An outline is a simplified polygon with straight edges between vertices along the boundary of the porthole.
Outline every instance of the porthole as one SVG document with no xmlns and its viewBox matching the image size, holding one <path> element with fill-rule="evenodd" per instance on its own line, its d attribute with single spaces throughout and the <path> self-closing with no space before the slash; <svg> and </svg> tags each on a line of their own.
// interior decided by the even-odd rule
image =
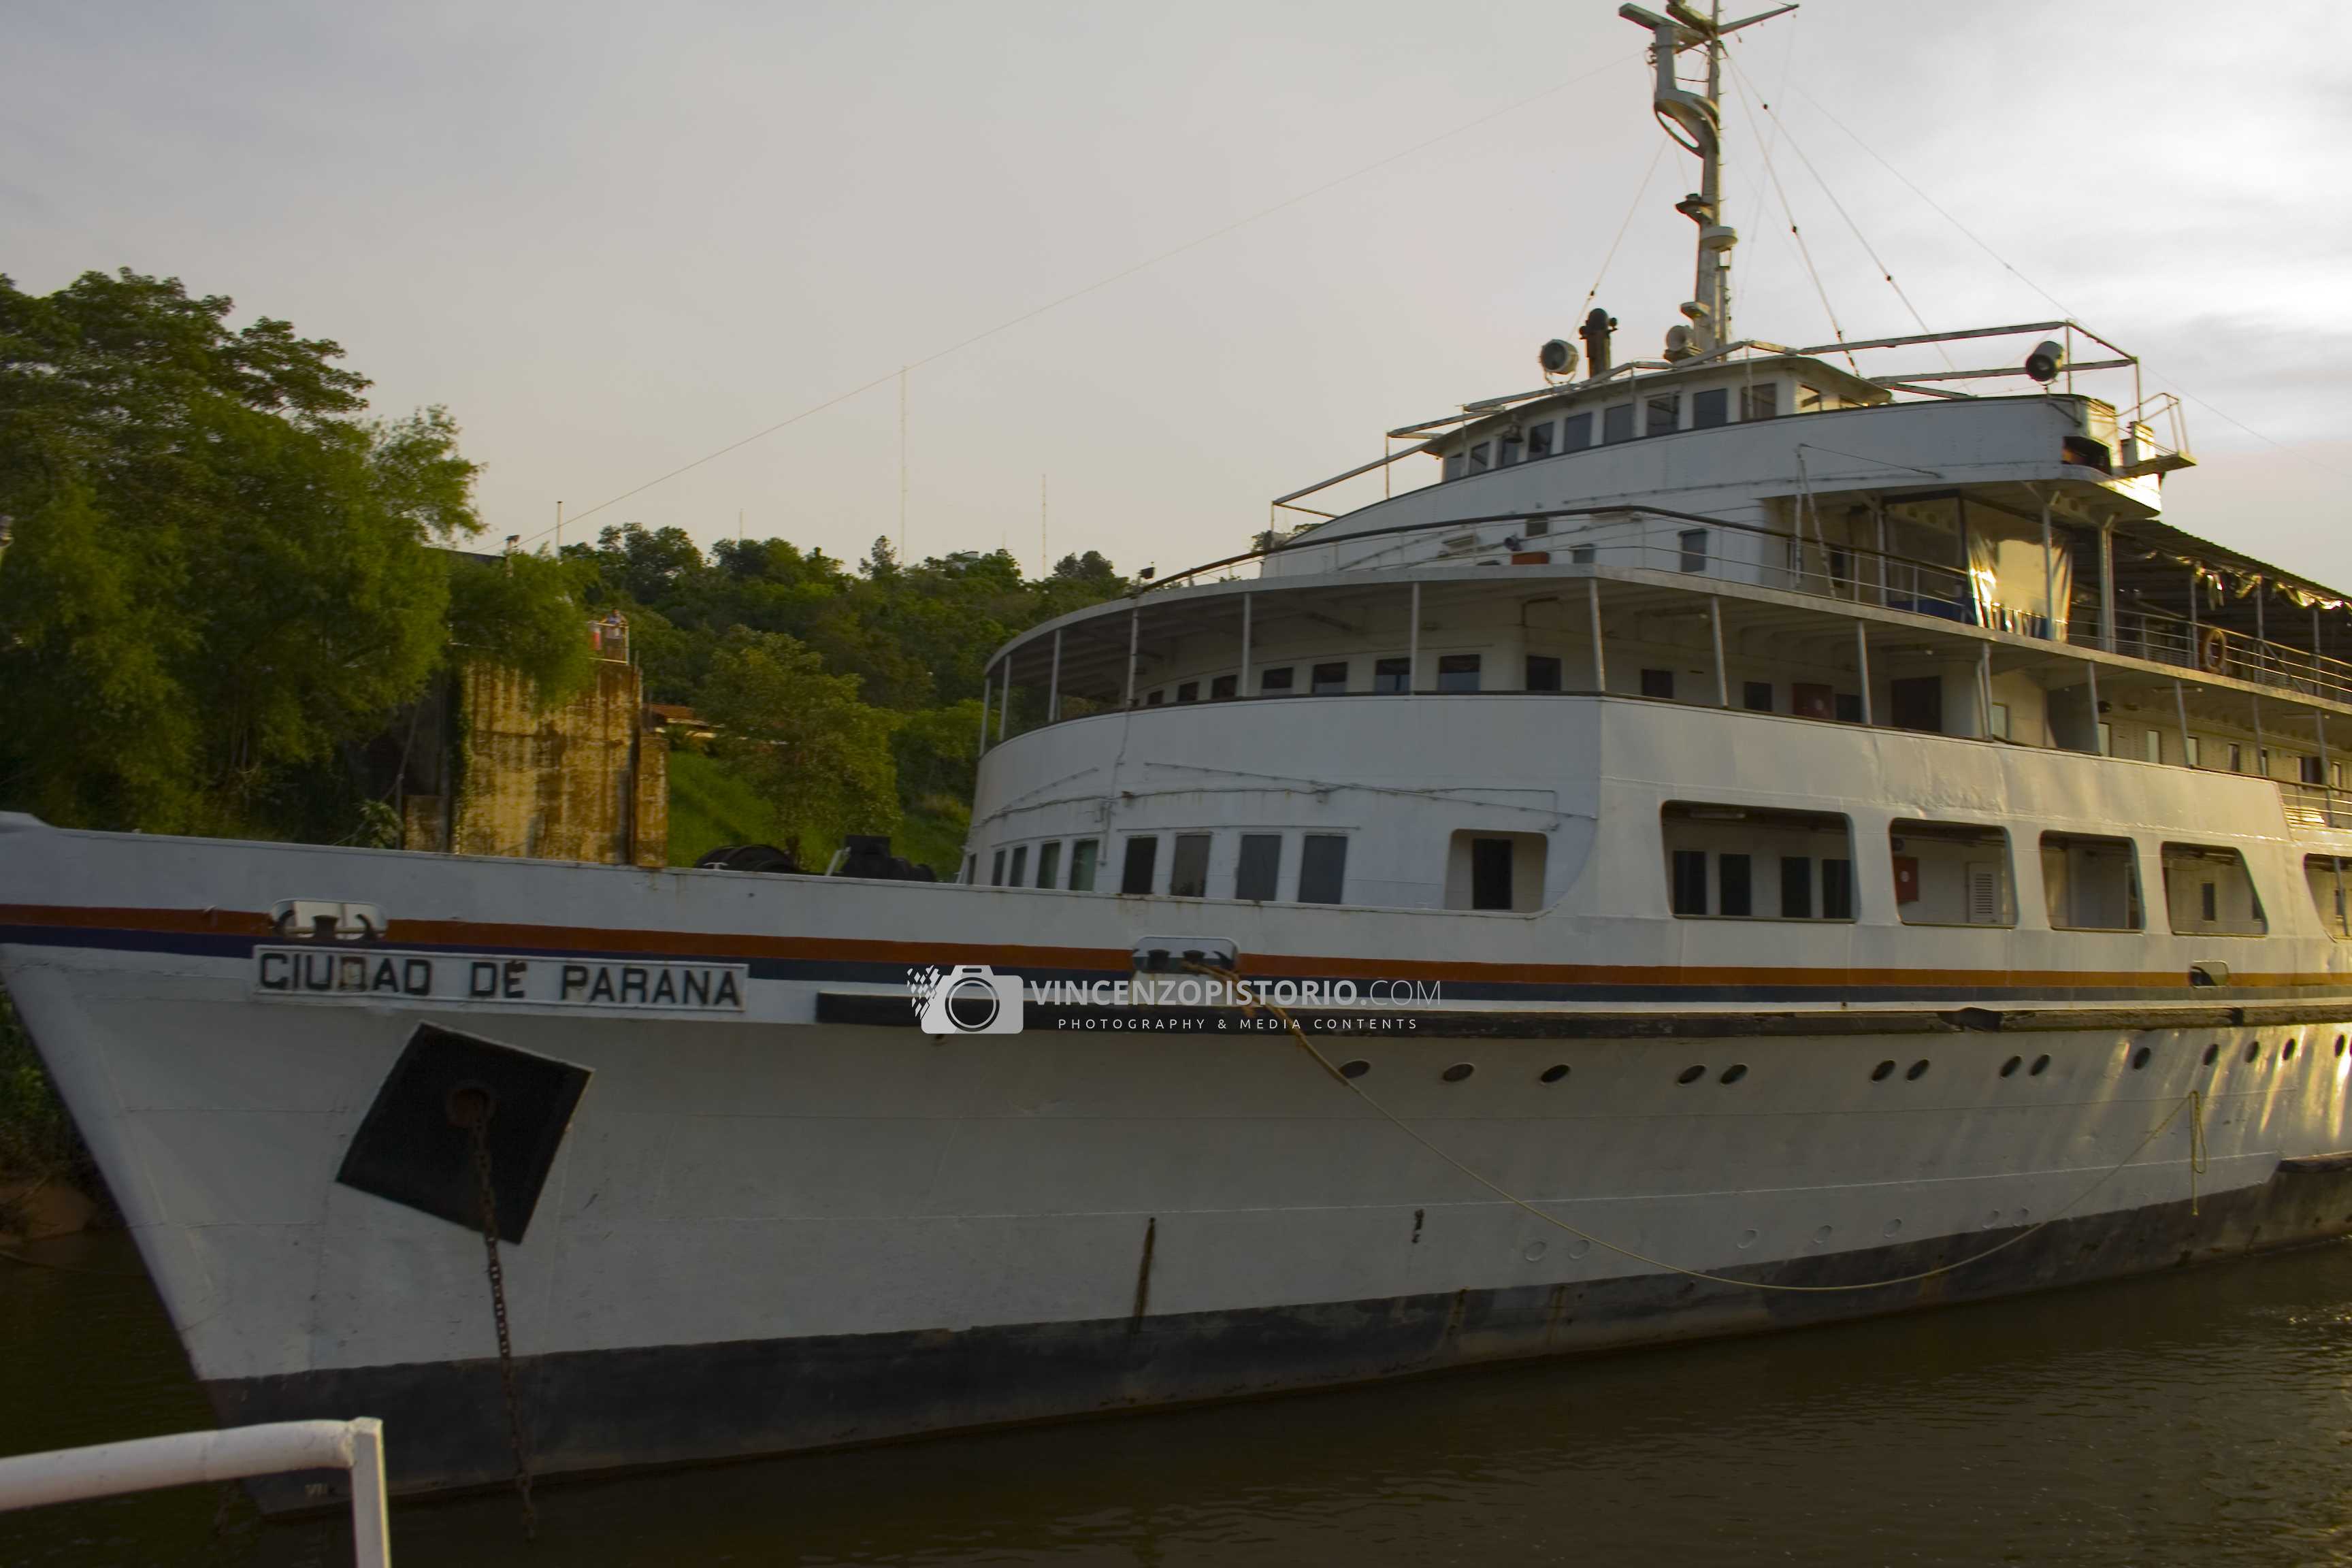
<svg viewBox="0 0 2352 1568">
<path fill-rule="evenodd" d="M 1370 1071 L 1370 1062 L 1360 1059 L 1355 1059 L 1343 1064 L 1339 1069 L 1342 1076 L 1351 1079 L 1360 1078 Z"/>
<path fill-rule="evenodd" d="M 2043 1075 L 2051 1063 L 2051 1058 L 2045 1054 L 2037 1057 L 2029 1070 L 2029 1076 L 2038 1077 Z"/>
<path fill-rule="evenodd" d="M 2259 1041 L 2250 1041 L 2246 1046 L 2243 1058 L 2245 1062 L 2250 1064 L 2254 1062 L 2258 1059 L 2260 1053 Z"/>
<path fill-rule="evenodd" d="M 1441 1075 L 1443 1080 L 1451 1083 L 1462 1082 L 1471 1077 L 1475 1070 L 1475 1067 L 1467 1062 L 1454 1064 L 1444 1069 Z"/>
<path fill-rule="evenodd" d="M 1891 1060 L 1884 1060 L 1875 1067 L 1870 1075 L 1872 1081 L 1882 1081 L 1890 1076 L 1895 1069 L 1895 1064 Z"/>
<path fill-rule="evenodd" d="M 2132 1056 L 2130 1065 L 2135 1071 L 2145 1068 L 2152 1056 L 2151 1048 L 2142 1045 Z"/>
<path fill-rule="evenodd" d="M 1912 1065 L 1906 1072 L 1906 1081 L 1916 1081 L 1928 1072 L 1930 1063 L 1927 1059 L 1922 1058 Z"/>
<path fill-rule="evenodd" d="M 1539 1076 L 1539 1081 L 1548 1084 L 1555 1083 L 1566 1078 L 1570 1070 L 1567 1064 L 1556 1064 L 1544 1070 Z"/>
<path fill-rule="evenodd" d="M 1676 1079 L 1679 1084 L 1687 1085 L 1695 1082 L 1706 1074 L 1705 1065 L 1694 1065 L 1685 1068 Z"/>
<path fill-rule="evenodd" d="M 2210 1067 L 2217 1062 L 2219 1052 L 2219 1044 L 2215 1043 L 2208 1046 L 2203 1053 L 2202 1059 L 2203 1064 Z"/>
<path fill-rule="evenodd" d="M 1719 1083 L 1726 1085 L 1734 1084 L 1741 1080 L 1747 1074 L 1748 1069 L 1745 1064 L 1734 1064 L 1725 1069 L 1719 1077 Z"/>
<path fill-rule="evenodd" d="M 2281 1057 L 2282 1061 L 2291 1061 L 2295 1055 L 2298 1042 L 2290 1038 L 2282 1048 Z"/>
<path fill-rule="evenodd" d="M 2005 1079 L 2013 1076 L 2022 1065 L 2022 1058 L 2019 1056 L 2012 1056 L 2005 1061 L 2000 1069 L 2000 1076 Z"/>
</svg>

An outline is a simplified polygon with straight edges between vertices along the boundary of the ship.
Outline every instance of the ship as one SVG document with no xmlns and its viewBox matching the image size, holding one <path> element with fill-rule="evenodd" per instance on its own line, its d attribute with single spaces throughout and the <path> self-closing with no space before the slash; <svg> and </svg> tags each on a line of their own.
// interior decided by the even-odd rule
<svg viewBox="0 0 2352 1568">
<path fill-rule="evenodd" d="M 87 832 L 0 816 L 0 973 L 102 1172 L 220 1421 L 382 1416 L 395 1490 L 412 1494 L 1099 1415 L 1943 1306 L 2313 1244 L 2352 1229 L 2347 881 L 2352 624 L 2338 593 L 2163 521 L 2163 482 L 2193 463 L 2178 400 L 2143 392 L 2139 360 L 2071 319 L 1802 346 L 1735 336 L 1721 169 L 1726 38 L 1750 24 L 1680 4 L 1622 12 L 1648 33 L 1658 119 L 1696 161 L 1695 287 L 1654 359 L 1622 355 L 1605 310 L 1541 346 L 1519 389 L 1393 429 L 1384 461 L 1286 495 L 1252 548 L 1021 632 L 991 658 L 970 837 L 956 876 L 930 882 L 866 844 L 825 875 L 634 868 Z M 1430 479 L 1339 513 L 1306 502 L 1409 461 Z M 332 1477 L 262 1484 L 271 1509 L 330 1501 Z"/>
</svg>

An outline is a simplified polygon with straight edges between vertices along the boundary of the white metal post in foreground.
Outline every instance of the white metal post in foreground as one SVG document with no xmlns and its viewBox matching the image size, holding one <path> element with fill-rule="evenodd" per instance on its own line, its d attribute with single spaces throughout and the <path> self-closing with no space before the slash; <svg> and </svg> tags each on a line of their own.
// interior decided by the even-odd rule
<svg viewBox="0 0 2352 1568">
<path fill-rule="evenodd" d="M 299 1470 L 337 1468 L 350 1472 L 356 1568 L 389 1568 L 389 1551 L 381 1420 L 361 1418 L 349 1421 L 299 1421 L 178 1435 L 0 1458 L 0 1511 L 189 1484 L 225 1481 Z"/>
</svg>

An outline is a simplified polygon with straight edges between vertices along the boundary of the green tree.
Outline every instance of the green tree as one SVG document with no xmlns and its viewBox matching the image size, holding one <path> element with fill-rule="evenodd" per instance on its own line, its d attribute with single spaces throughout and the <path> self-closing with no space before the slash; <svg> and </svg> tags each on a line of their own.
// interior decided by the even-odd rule
<svg viewBox="0 0 2352 1568">
<path fill-rule="evenodd" d="M 719 731 L 713 752 L 766 798 L 778 820 L 790 826 L 804 864 L 820 864 L 849 832 L 890 833 L 898 823 L 900 808 L 890 742 L 893 717 L 861 701 L 856 676 L 827 674 L 815 652 L 787 635 L 737 627 L 716 648 L 697 700 L 698 712 Z"/>
</svg>

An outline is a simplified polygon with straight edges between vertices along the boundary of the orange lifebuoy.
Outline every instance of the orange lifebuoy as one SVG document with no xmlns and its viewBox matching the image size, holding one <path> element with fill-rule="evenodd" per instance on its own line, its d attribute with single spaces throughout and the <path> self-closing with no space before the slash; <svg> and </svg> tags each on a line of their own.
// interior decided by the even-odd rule
<svg viewBox="0 0 2352 1568">
<path fill-rule="evenodd" d="M 2221 674 L 2226 661 L 2226 641 L 2222 630 L 2218 627 L 2208 627 L 2200 642 L 2200 661 L 2207 673 Z"/>
</svg>

